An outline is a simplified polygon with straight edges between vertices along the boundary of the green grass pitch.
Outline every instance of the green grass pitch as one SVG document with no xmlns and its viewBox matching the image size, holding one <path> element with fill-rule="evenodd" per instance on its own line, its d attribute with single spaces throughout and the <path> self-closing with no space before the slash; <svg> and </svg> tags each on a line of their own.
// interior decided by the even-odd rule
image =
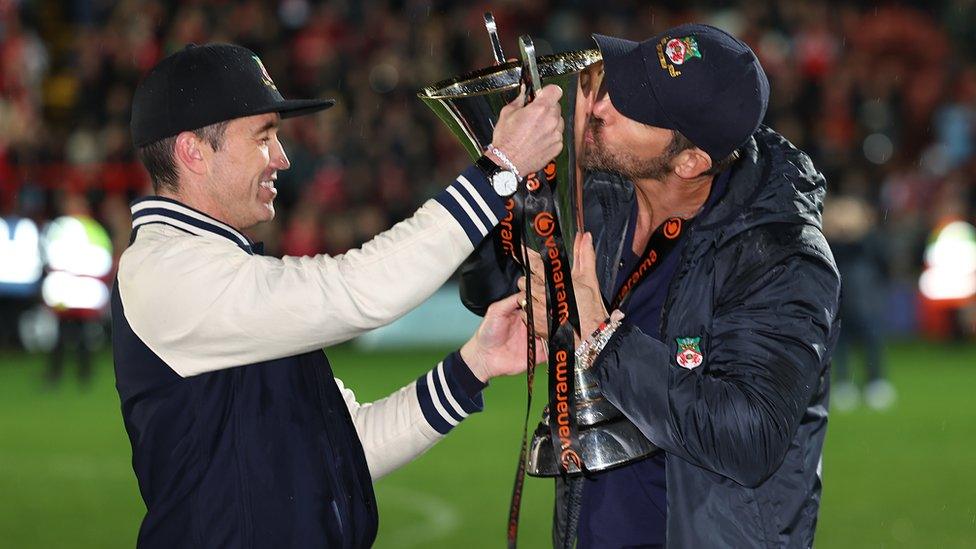
<svg viewBox="0 0 976 549">
<path fill-rule="evenodd" d="M 900 394 L 894 409 L 881 413 L 864 410 L 831 415 L 823 464 L 824 493 L 817 538 L 817 547 L 975 547 L 976 537 L 976 347 L 902 343 L 889 346 L 891 376 Z M 100 354 L 94 387 L 85 393 L 69 374 L 58 389 L 44 390 L 40 381 L 44 357 L 0 352 L 0 548 L 99 548 L 132 547 L 144 508 L 129 464 L 130 452 L 122 424 L 109 355 Z M 524 377 L 495 380 L 486 392 L 486 412 L 472 417 L 420 459 L 376 483 L 381 519 L 377 547 L 503 547 L 506 517 L 525 408 Z M 363 402 L 386 395 L 436 363 L 445 354 L 442 350 L 391 352 L 364 354 L 345 346 L 329 352 L 338 374 Z M 528 478 L 523 507 L 520 542 L 523 547 L 547 547 L 551 512 L 551 481 Z M 538 379 L 536 404 L 545 398 L 544 375 Z"/>
</svg>

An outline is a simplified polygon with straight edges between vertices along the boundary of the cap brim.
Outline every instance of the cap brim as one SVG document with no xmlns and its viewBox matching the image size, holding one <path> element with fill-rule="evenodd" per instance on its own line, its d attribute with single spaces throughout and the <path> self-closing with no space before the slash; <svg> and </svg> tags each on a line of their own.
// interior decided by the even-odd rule
<svg viewBox="0 0 976 549">
<path fill-rule="evenodd" d="M 591 36 L 597 44 L 605 61 L 609 58 L 616 59 L 625 56 L 639 48 L 640 44 L 637 42 L 595 33 Z"/>
<path fill-rule="evenodd" d="M 648 71 L 640 43 L 628 40 L 593 33 L 593 38 L 600 50 L 603 58 L 605 79 L 609 95 L 615 109 L 626 117 L 653 126 L 671 129 L 673 125 L 661 108 L 655 94 L 655 89 L 648 77 Z"/>
<path fill-rule="evenodd" d="M 334 106 L 335 102 L 333 99 L 316 99 L 314 100 L 285 100 L 277 104 L 273 109 L 267 112 L 278 112 L 282 118 L 290 118 L 310 114 L 324 110 Z"/>
</svg>

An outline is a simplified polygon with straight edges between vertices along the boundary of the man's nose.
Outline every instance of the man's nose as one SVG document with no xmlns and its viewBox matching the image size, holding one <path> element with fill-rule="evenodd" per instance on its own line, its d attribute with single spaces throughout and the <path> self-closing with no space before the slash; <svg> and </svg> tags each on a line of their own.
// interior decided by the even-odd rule
<svg viewBox="0 0 976 549">
<path fill-rule="evenodd" d="M 611 112 L 612 113 L 614 108 L 610 99 L 609 95 L 605 90 L 601 90 L 601 92 L 597 97 L 592 107 L 593 117 L 601 120 L 605 120 Z"/>
<path fill-rule="evenodd" d="M 280 171 L 289 169 L 290 165 L 290 162 L 280 141 L 277 137 L 273 140 L 275 145 L 272 152 L 271 164 L 275 169 Z"/>
</svg>

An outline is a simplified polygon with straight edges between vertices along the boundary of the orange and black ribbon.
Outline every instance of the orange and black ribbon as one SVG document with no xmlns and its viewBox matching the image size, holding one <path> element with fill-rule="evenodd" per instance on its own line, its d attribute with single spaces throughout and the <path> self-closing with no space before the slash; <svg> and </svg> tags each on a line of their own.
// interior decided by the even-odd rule
<svg viewBox="0 0 976 549">
<path fill-rule="evenodd" d="M 536 348 L 535 344 L 536 336 L 534 325 L 534 309 L 530 304 L 525 307 L 527 317 L 527 367 L 526 371 L 527 389 L 527 405 L 517 470 L 510 503 L 507 538 L 509 548 L 515 549 L 517 541 L 520 510 L 525 478 L 528 446 L 528 428 L 532 405 L 532 397 L 534 385 Z M 506 219 L 510 220 L 506 233 L 504 227 L 500 233 L 500 243 L 505 253 L 509 253 L 523 268 L 523 273 L 527 281 L 532 280 L 527 245 L 522 237 L 522 232 L 525 216 L 525 189 L 520 187 L 519 192 L 512 196 L 506 205 L 509 213 Z M 532 284 L 526 284 L 526 303 L 532 304 Z"/>
<path fill-rule="evenodd" d="M 551 163 L 537 174 L 531 174 L 510 203 L 513 214 L 512 227 L 507 234 L 500 234 L 502 250 L 512 255 L 509 250 L 515 249 L 519 252 L 515 259 L 522 264 L 526 278 L 527 301 L 531 303 L 531 273 L 528 260 L 526 234 L 533 233 L 541 244 L 547 290 L 547 313 L 549 329 L 549 419 L 551 438 L 561 471 L 565 476 L 575 464 L 577 471 L 585 471 L 576 423 L 575 408 L 575 335 L 579 330 L 579 318 L 572 282 L 570 265 L 560 227 L 553 191 L 557 183 L 556 163 Z M 535 335 L 532 307 L 528 306 L 529 341 L 527 377 L 528 398 L 526 419 L 516 476 L 510 505 L 507 538 L 509 548 L 516 548 L 521 499 L 524 483 L 528 442 L 528 424 L 534 379 Z M 505 242 L 510 234 L 514 242 L 510 245 Z"/>
<path fill-rule="evenodd" d="M 646 277 L 658 267 L 666 255 L 674 249 L 688 221 L 677 217 L 673 217 L 666 220 L 651 236 L 639 260 L 625 280 L 611 304 L 611 310 L 618 309 L 628 297 L 633 289 L 637 287 Z"/>
</svg>

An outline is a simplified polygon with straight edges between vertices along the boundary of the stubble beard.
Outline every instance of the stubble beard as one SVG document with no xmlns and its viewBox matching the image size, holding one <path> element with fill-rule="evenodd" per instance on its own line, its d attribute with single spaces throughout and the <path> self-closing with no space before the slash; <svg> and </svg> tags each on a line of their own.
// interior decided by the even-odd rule
<svg viewBox="0 0 976 549">
<path fill-rule="evenodd" d="M 662 180 L 672 170 L 670 165 L 675 155 L 664 154 L 648 159 L 641 159 L 628 150 L 615 150 L 611 151 L 603 140 L 602 129 L 603 122 L 592 118 L 586 124 L 593 138 L 592 142 L 583 141 L 582 150 L 580 154 L 580 164 L 583 169 L 591 172 L 596 171 L 614 173 L 632 181 L 640 179 L 649 179 Z"/>
</svg>

